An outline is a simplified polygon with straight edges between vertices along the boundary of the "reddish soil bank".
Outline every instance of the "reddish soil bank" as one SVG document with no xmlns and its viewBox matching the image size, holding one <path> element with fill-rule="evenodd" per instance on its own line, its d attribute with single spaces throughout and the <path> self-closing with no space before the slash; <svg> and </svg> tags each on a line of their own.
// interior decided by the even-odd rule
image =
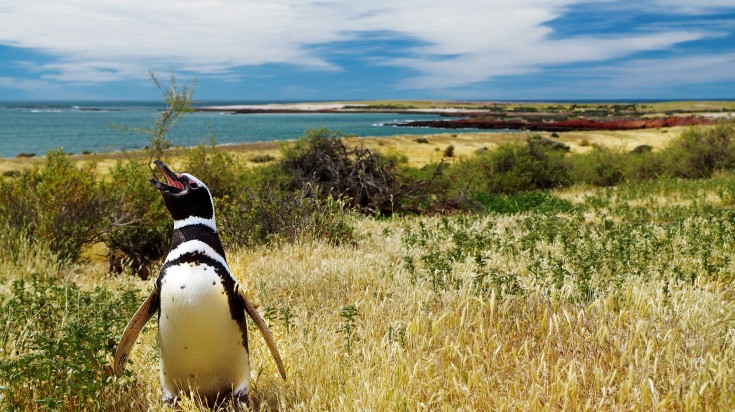
<svg viewBox="0 0 735 412">
<path fill-rule="evenodd" d="M 546 121 L 508 120 L 473 118 L 454 120 L 416 121 L 389 124 L 390 126 L 413 127 L 425 127 L 455 129 L 471 128 L 476 129 L 510 129 L 553 132 L 558 131 L 581 131 L 604 130 L 627 130 L 681 126 L 706 125 L 717 123 L 712 119 L 695 116 L 687 117 L 673 117 L 642 119 L 593 120 L 583 119 L 575 119 L 556 121 Z"/>
</svg>

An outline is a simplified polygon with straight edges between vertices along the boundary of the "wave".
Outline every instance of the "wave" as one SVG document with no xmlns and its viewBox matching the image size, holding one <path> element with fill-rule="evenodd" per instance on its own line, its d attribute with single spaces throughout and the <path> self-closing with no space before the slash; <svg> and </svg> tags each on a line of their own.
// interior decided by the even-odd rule
<svg viewBox="0 0 735 412">
<path fill-rule="evenodd" d="M 33 113 L 62 113 L 66 111 L 67 110 L 55 109 L 31 109 L 30 112 Z"/>
</svg>

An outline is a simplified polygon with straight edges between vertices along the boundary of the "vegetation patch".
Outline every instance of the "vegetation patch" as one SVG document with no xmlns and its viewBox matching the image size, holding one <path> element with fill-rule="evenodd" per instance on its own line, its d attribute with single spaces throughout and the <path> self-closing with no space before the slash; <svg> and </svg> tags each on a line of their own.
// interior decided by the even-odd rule
<svg viewBox="0 0 735 412">
<path fill-rule="evenodd" d="M 89 291 L 59 279 L 31 274 L 28 279 L 15 280 L 11 284 L 8 293 L 0 297 L 0 322 L 3 326 L 0 335 L 0 350 L 4 353 L 0 360 L 0 394 L 4 404 L 12 410 L 104 410 L 111 406 L 109 397 L 99 396 L 115 386 L 108 358 L 127 320 L 128 314 L 135 310 L 141 299 L 133 290 L 113 291 L 99 287 Z"/>
</svg>

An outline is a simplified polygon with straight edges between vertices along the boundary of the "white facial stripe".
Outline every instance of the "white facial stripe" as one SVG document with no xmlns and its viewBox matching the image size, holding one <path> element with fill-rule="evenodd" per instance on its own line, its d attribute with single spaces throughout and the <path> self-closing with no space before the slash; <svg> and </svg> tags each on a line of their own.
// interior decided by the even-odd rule
<svg viewBox="0 0 735 412">
<path fill-rule="evenodd" d="M 201 253 L 223 265 L 229 272 L 230 270 L 224 258 L 209 245 L 199 240 L 190 240 L 179 245 L 174 249 L 170 251 L 166 259 L 166 262 L 173 261 L 188 253 Z"/>
<path fill-rule="evenodd" d="M 188 173 L 182 173 L 182 175 L 187 177 L 190 181 L 196 182 L 199 186 L 207 187 L 203 182 L 194 176 Z"/>
<path fill-rule="evenodd" d="M 182 228 L 186 226 L 200 224 L 206 226 L 210 228 L 216 232 L 217 231 L 216 224 L 214 218 L 207 219 L 196 216 L 191 216 L 187 218 L 174 221 L 174 230 Z"/>
</svg>

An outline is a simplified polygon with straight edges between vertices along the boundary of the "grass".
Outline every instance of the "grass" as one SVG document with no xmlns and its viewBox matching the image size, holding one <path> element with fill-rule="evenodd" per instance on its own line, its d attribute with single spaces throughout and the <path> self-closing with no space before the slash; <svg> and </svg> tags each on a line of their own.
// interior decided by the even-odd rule
<svg viewBox="0 0 735 412">
<path fill-rule="evenodd" d="M 283 383 L 255 329 L 251 330 L 252 397 L 257 410 L 492 410 L 600 409 L 731 410 L 735 405 L 735 298 L 733 250 L 735 213 L 731 212 L 735 175 L 722 173 L 705 180 L 661 180 L 595 190 L 575 188 L 554 194 L 574 204 L 574 208 L 521 209 L 475 216 L 358 219 L 353 244 L 335 245 L 320 241 L 228 251 L 231 268 L 270 322 L 290 377 Z M 92 307 L 105 308 L 129 290 L 146 291 L 150 284 L 129 277 L 108 278 L 92 264 L 70 267 L 60 264 L 39 246 L 1 259 L 0 292 L 4 313 L 13 297 L 13 281 L 39 273 L 62 280 L 77 295 L 88 294 Z M 130 373 L 118 381 L 101 374 L 87 386 L 98 388 L 92 399 L 110 410 L 161 410 L 155 323 L 149 324 L 132 354 Z M 70 396 L 50 405 L 47 398 L 55 393 L 43 385 L 44 370 L 23 382 L 2 379 L 0 394 L 7 400 L 24 389 L 34 395 L 30 407 L 68 410 L 80 407 L 72 386 Z M 53 331 L 62 339 L 64 328 L 29 321 L 20 329 L 7 322 L 0 329 L 6 337 L 0 369 L 39 349 L 12 352 L 16 336 Z M 116 336 L 135 307 L 128 304 L 109 309 L 109 334 Z M 63 292 L 49 302 L 68 324 L 80 309 L 66 305 Z M 112 354 L 106 341 L 96 348 L 107 353 L 98 361 L 103 369 Z M 182 410 L 199 410 L 196 401 L 186 400 Z M 39 296 L 58 290 L 54 283 L 48 283 Z"/>
<path fill-rule="evenodd" d="M 706 179 L 633 179 L 615 187 L 595 188 L 579 185 L 549 192 L 473 193 L 482 212 L 440 216 L 349 217 L 349 242 L 335 242 L 324 236 L 295 237 L 291 242 L 252 243 L 249 248 L 228 249 L 229 265 L 271 326 L 287 368 L 289 381 L 282 381 L 255 328 L 251 329 L 251 395 L 256 410 L 640 410 L 731 410 L 735 408 L 735 265 L 732 246 L 735 242 L 735 171 L 718 171 Z M 159 400 L 157 327 L 153 322 L 144 329 L 123 378 L 112 378 L 110 371 L 114 342 L 151 284 L 126 275 L 109 275 L 98 257 L 100 243 L 80 252 L 84 259 L 60 260 L 49 238 L 30 242 L 23 230 L 0 232 L 0 354 L 0 406 L 7 410 L 166 410 Z M 519 137 L 463 134 L 432 136 L 429 144 L 416 144 L 414 136 L 375 141 L 382 151 L 434 163 L 449 143 L 458 157 Z M 252 160 L 252 153 L 237 153 L 215 170 L 197 150 L 175 154 L 181 164 L 193 161 L 210 180 L 228 177 L 225 163 Z M 680 132 L 671 129 L 666 135 L 654 130 L 663 140 L 648 139 L 644 142 L 657 147 Z M 196 399 L 186 398 L 180 406 L 183 411 L 200 410 Z M 403 141 L 415 150 L 432 150 L 427 161 L 421 153 L 399 150 Z M 628 134 L 612 134 L 625 142 L 616 148 L 639 143 Z M 558 138 L 578 151 L 573 134 L 563 134 Z M 74 166 L 65 164 L 63 177 L 73 176 Z M 599 144 L 604 136 L 583 135 Z"/>
</svg>

